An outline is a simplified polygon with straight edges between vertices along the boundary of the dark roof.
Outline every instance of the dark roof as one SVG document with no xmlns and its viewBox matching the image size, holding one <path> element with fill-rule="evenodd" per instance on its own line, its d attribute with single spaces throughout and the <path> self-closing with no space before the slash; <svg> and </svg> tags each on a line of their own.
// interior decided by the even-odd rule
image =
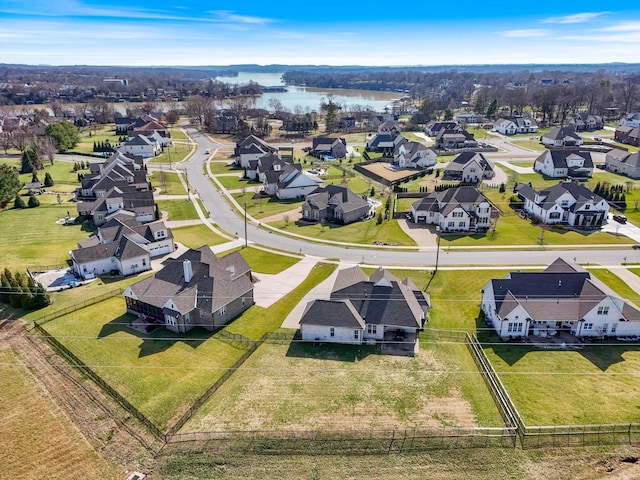
<svg viewBox="0 0 640 480">
<path fill-rule="evenodd" d="M 367 201 L 353 192 L 345 185 L 328 185 L 328 186 L 316 189 L 306 198 L 305 202 L 313 208 L 321 210 L 325 209 L 329 205 L 340 206 L 342 211 L 346 212 L 358 209 L 368 205 Z"/>
<path fill-rule="evenodd" d="M 196 308 L 212 313 L 220 308 L 253 289 L 250 277 L 250 267 L 238 251 L 219 258 L 206 245 L 197 249 L 190 249 L 178 258 L 168 260 L 160 271 L 153 276 L 132 284 L 125 292 L 126 296 L 130 292 L 140 301 L 161 308 L 170 300 L 174 303 L 180 313 L 187 313 Z M 190 281 L 185 281 L 185 261 L 190 261 L 193 274 Z"/>
<path fill-rule="evenodd" d="M 365 323 L 362 318 L 353 305 L 349 300 L 322 300 L 318 299 L 311 302 L 307 305 L 300 321 L 300 324 L 315 325 L 361 329 L 365 329 Z"/>
</svg>

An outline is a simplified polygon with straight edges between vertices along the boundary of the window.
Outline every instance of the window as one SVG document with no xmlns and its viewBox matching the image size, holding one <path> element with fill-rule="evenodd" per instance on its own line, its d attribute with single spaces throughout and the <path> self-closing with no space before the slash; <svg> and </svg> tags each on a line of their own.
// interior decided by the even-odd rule
<svg viewBox="0 0 640 480">
<path fill-rule="evenodd" d="M 142 259 L 142 265 L 145 266 L 146 266 L 146 259 Z"/>
<path fill-rule="evenodd" d="M 585 206 L 585 210 L 589 210 L 590 209 L 590 205 L 588 204 L 586 205 Z"/>
<path fill-rule="evenodd" d="M 244 307 L 245 304 L 245 297 L 241 297 L 241 302 Z"/>
<path fill-rule="evenodd" d="M 458 212 L 453 212 L 452 217 L 455 218 L 462 218 L 463 216 L 463 212 L 457 211 Z"/>
<path fill-rule="evenodd" d="M 607 333 L 608 329 L 608 323 L 604 323 L 602 328 L 603 332 L 603 333 Z"/>
<path fill-rule="evenodd" d="M 509 322 L 508 325 L 508 330 L 507 328 L 508 333 L 521 333 L 523 329 L 523 323 L 521 322 Z"/>
<path fill-rule="evenodd" d="M 184 322 L 186 323 L 190 323 L 190 315 L 191 314 L 187 313 L 183 315 Z"/>
<path fill-rule="evenodd" d="M 459 227 L 464 227 L 466 226 L 466 222 L 462 221 L 461 220 L 458 224 Z"/>
<path fill-rule="evenodd" d="M 599 306 L 597 312 L 598 315 L 608 315 L 609 309 L 609 307 L 607 306 Z"/>
<path fill-rule="evenodd" d="M 369 334 L 373 334 L 373 335 L 377 334 L 377 325 L 373 324 L 368 324 L 367 326 L 367 330 Z"/>
<path fill-rule="evenodd" d="M 219 309 L 219 315 L 222 316 L 226 313 L 226 306 L 224 306 Z"/>
<path fill-rule="evenodd" d="M 612 324 L 611 330 L 611 334 L 612 334 L 616 333 L 617 329 L 617 323 L 613 323 L 615 324 Z"/>
<path fill-rule="evenodd" d="M 567 207 L 569 203 L 570 202 L 566 199 L 561 201 L 561 206 L 563 207 Z"/>
<path fill-rule="evenodd" d="M 354 330 L 354 339 L 358 339 L 359 337 L 359 330 Z"/>
<path fill-rule="evenodd" d="M 335 329 L 336 328 L 332 327 L 330 329 L 330 337 L 335 337 Z"/>
<path fill-rule="evenodd" d="M 455 227 L 455 223 L 454 221 L 450 221 L 447 226 L 448 228 L 452 228 Z"/>
<path fill-rule="evenodd" d="M 174 326 L 177 324 L 176 318 L 173 316 L 169 315 L 165 315 L 166 324 Z"/>
<path fill-rule="evenodd" d="M 199 310 L 199 317 L 202 318 L 204 317 L 204 312 L 203 310 Z"/>
<path fill-rule="evenodd" d="M 593 323 L 585 323 L 583 326 L 583 330 L 592 330 L 593 328 Z"/>
<path fill-rule="evenodd" d="M 549 219 L 559 219 L 561 215 L 560 216 L 560 212 L 551 212 L 549 216 Z"/>
</svg>

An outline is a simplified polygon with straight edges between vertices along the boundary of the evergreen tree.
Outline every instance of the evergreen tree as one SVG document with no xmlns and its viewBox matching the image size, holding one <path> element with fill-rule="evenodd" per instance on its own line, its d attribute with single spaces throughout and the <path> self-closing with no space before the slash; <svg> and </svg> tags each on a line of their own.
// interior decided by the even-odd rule
<svg viewBox="0 0 640 480">
<path fill-rule="evenodd" d="M 54 181 L 51 176 L 49 172 L 46 172 L 44 182 L 44 186 L 47 187 L 51 187 L 54 185 Z"/>
<path fill-rule="evenodd" d="M 34 171 L 32 174 L 32 177 L 31 182 L 34 183 L 40 183 L 40 181 L 37 175 L 37 172 Z"/>
<path fill-rule="evenodd" d="M 33 193 L 29 195 L 28 206 L 30 208 L 34 208 L 39 206 L 40 204 L 39 200 L 36 197 Z"/>
<path fill-rule="evenodd" d="M 14 208 L 18 209 L 22 209 L 26 208 L 24 201 L 20 195 L 16 195 L 14 202 Z"/>
</svg>

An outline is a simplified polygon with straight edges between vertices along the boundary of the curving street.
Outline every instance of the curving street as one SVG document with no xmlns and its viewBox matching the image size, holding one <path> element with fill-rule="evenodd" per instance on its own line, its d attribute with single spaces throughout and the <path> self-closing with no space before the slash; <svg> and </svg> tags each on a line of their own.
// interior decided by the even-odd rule
<svg viewBox="0 0 640 480">
<path fill-rule="evenodd" d="M 594 246 L 580 246 L 560 248 L 540 247 L 524 250 L 517 246 L 511 247 L 463 249 L 464 248 L 441 248 L 438 255 L 437 247 L 422 247 L 409 250 L 379 248 L 375 249 L 356 246 L 343 246 L 313 242 L 302 239 L 281 235 L 247 222 L 247 241 L 280 250 L 284 250 L 297 254 L 311 255 L 323 258 L 341 259 L 350 262 L 394 266 L 418 266 L 424 268 L 435 268 L 437 255 L 439 266 L 446 267 L 525 266 L 538 265 L 547 265 L 560 256 L 567 260 L 583 264 L 589 263 L 610 266 L 628 263 L 640 262 L 640 250 L 633 250 L 629 247 L 605 248 Z M 194 129 L 186 129 L 197 145 L 196 153 L 178 167 L 186 173 L 190 185 L 198 194 L 213 221 L 219 228 L 244 239 L 245 224 L 244 218 L 231 208 L 221 193 L 215 187 L 205 172 L 205 164 L 209 156 L 203 153 L 207 150 L 213 151 L 223 146 Z"/>
</svg>

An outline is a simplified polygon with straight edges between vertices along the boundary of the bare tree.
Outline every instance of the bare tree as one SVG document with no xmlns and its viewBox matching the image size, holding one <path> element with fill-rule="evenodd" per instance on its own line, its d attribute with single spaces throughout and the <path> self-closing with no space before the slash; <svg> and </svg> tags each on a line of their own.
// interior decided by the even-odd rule
<svg viewBox="0 0 640 480">
<path fill-rule="evenodd" d="M 191 118 L 201 125 L 204 125 L 205 117 L 211 110 L 215 110 L 213 98 L 196 95 L 188 98 L 185 103 L 185 113 Z"/>
<path fill-rule="evenodd" d="M 113 121 L 114 117 L 114 110 L 108 103 L 101 99 L 93 99 L 87 104 L 87 109 L 93 118 L 94 122 L 101 124 L 105 124 Z"/>
<path fill-rule="evenodd" d="M 38 153 L 42 156 L 47 157 L 51 165 L 53 165 L 56 153 L 57 153 L 57 146 L 55 140 L 49 135 L 45 135 L 38 138 L 36 142 L 35 147 Z"/>
<path fill-rule="evenodd" d="M 620 88 L 621 98 L 623 105 L 624 113 L 630 113 L 637 101 L 640 93 L 640 75 L 628 75 L 625 79 Z"/>
</svg>

